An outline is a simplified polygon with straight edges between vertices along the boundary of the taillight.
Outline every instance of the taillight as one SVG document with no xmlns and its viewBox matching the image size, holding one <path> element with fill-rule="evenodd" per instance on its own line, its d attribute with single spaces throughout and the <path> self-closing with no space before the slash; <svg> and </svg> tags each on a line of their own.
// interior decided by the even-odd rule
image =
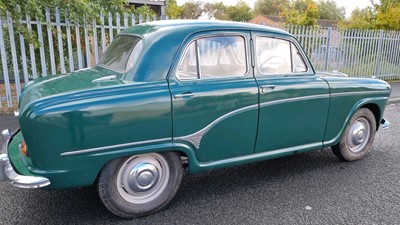
<svg viewBox="0 0 400 225">
<path fill-rule="evenodd" d="M 23 155 L 27 156 L 27 147 L 25 141 L 22 141 L 21 144 L 21 151 Z"/>
</svg>

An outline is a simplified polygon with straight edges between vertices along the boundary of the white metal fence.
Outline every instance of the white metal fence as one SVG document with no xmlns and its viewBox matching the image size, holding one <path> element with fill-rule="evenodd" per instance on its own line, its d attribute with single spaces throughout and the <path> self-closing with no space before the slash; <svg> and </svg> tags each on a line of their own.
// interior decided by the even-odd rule
<svg viewBox="0 0 400 225">
<path fill-rule="evenodd" d="M 380 79 L 389 80 L 400 79 L 400 31 L 371 30 L 351 29 L 342 30 L 330 28 L 322 29 L 308 27 L 294 26 L 290 26 L 286 28 L 290 33 L 295 34 L 304 48 L 307 54 L 314 66 L 316 70 L 329 71 L 336 70 L 347 74 L 353 77 L 370 77 L 374 76 Z"/>
<path fill-rule="evenodd" d="M 25 83 L 32 79 L 53 74 L 60 74 L 95 65 L 115 35 L 122 30 L 136 24 L 157 19 L 146 16 L 125 15 L 107 13 L 101 15 L 96 19 L 79 23 L 72 23 L 66 18 L 61 18 L 57 9 L 52 12 L 47 9 L 44 21 L 34 20 L 27 15 L 23 18 L 19 22 L 30 30 L 37 32 L 40 45 L 37 49 L 33 44 L 29 44 L 22 35 L 14 32 L 13 21 L 9 15 L 0 15 L 0 22 L 0 107 L 14 107 L 20 95 L 21 89 Z M 400 79 L 400 32 L 367 30 L 341 30 L 330 28 L 324 29 L 300 26 L 290 26 L 285 28 L 299 39 L 316 70 L 325 70 L 329 71 L 336 70 L 357 77 L 368 77 L 375 76 L 381 79 Z"/>
</svg>

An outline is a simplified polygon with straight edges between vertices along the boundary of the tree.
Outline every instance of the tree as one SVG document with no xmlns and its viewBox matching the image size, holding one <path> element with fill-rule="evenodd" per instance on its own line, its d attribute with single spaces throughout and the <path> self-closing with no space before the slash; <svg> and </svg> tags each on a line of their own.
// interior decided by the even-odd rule
<svg viewBox="0 0 400 225">
<path fill-rule="evenodd" d="M 400 30 L 400 0 L 381 0 L 379 4 L 373 4 L 373 7 L 369 7 L 362 9 L 356 8 L 352 13 L 350 18 L 344 23 L 340 24 L 341 27 L 348 28 L 374 29 Z"/>
<path fill-rule="evenodd" d="M 290 4 L 290 1 L 288 0 L 257 0 L 255 3 L 254 8 L 255 14 L 258 15 L 266 15 L 279 16 L 280 14 L 283 10 L 285 8 Z"/>
<path fill-rule="evenodd" d="M 321 0 L 317 3 L 320 14 L 320 19 L 335 20 L 343 20 L 345 17 L 346 12 L 344 7 L 338 7 L 336 3 L 332 0 Z"/>
<path fill-rule="evenodd" d="M 370 7 L 366 7 L 368 8 L 361 9 L 357 8 L 352 11 L 351 16 L 346 22 L 347 23 L 339 23 L 340 27 L 347 28 L 354 28 L 369 29 L 373 29 L 375 26 L 376 21 L 373 9 Z"/>
<path fill-rule="evenodd" d="M 378 29 L 396 30 L 400 30 L 400 3 L 399 5 L 391 7 L 384 12 L 379 10 L 377 16 L 377 21 L 376 25 Z"/>
<path fill-rule="evenodd" d="M 68 17 L 70 21 L 80 20 L 84 18 L 88 19 L 97 18 L 101 11 L 121 12 L 119 13 L 127 12 L 132 9 L 129 8 L 126 0 L 105 1 L 101 0 L 83 0 L 79 1 L 73 0 L 54 0 L 50 1 L 44 0 L 27 1 L 23 0 L 7 0 L 3 1 L 0 1 L 0 15 L 5 15 L 8 11 L 14 23 L 14 28 L 17 33 L 21 33 L 29 43 L 33 43 L 37 48 L 39 45 L 35 33 L 27 29 L 26 26 L 22 26 L 18 21 L 27 14 L 29 14 L 31 18 L 37 18 L 44 21 L 44 17 L 46 8 L 53 9 L 58 8 L 60 13 L 61 18 Z"/>
<path fill-rule="evenodd" d="M 376 12 L 376 28 L 379 29 L 396 30 L 400 30 L 400 0 L 381 0 L 381 4 L 379 5 L 375 5 Z"/>
<path fill-rule="evenodd" d="M 252 19 L 253 18 L 253 14 L 251 9 L 250 7 L 245 1 L 241 0 L 235 6 L 231 6 L 227 7 L 226 11 L 227 17 L 228 15 L 229 20 L 236 21 L 246 21 L 246 22 Z"/>
<path fill-rule="evenodd" d="M 177 4 L 176 0 L 166 0 L 166 14 L 169 18 L 174 19 L 179 18 L 181 14 L 181 9 Z"/>
<path fill-rule="evenodd" d="M 373 4 L 375 8 L 376 11 L 380 10 L 381 11 L 384 13 L 388 10 L 393 7 L 395 7 L 400 4 L 400 0 L 380 0 L 380 4 Z"/>
<path fill-rule="evenodd" d="M 295 24 L 300 25 L 313 26 L 317 25 L 317 20 L 320 16 L 318 7 L 316 3 L 312 0 L 296 0 L 298 1 L 291 2 L 287 8 L 284 8 L 283 12 L 280 14 L 284 17 L 287 24 Z"/>
<path fill-rule="evenodd" d="M 137 15 L 148 16 L 152 17 L 157 15 L 148 5 L 145 5 L 141 6 L 137 8 L 132 8 L 131 12 Z"/>
<path fill-rule="evenodd" d="M 227 6 L 222 2 L 219 2 L 215 3 L 205 3 L 203 7 L 205 13 L 208 15 L 209 19 L 213 18 L 221 20 L 227 20 L 229 19 L 227 13 L 226 15 Z"/>
<path fill-rule="evenodd" d="M 198 19 L 202 14 L 204 12 L 203 5 L 200 1 L 190 1 L 181 6 L 182 11 L 181 12 L 181 16 L 182 18 L 191 19 Z"/>
</svg>

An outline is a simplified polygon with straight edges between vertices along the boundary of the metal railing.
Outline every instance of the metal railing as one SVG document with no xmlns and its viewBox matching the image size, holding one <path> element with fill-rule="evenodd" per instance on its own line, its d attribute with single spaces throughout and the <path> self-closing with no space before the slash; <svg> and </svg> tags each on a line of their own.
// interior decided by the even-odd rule
<svg viewBox="0 0 400 225">
<path fill-rule="evenodd" d="M 330 27 L 325 29 L 299 26 L 287 26 L 287 31 L 294 34 L 303 46 L 315 69 L 318 70 L 329 71 L 336 70 L 347 74 L 353 77 L 374 77 L 386 80 L 400 79 L 400 31 L 371 30 L 351 29 L 340 30 L 342 29 L 335 29 Z"/>
<path fill-rule="evenodd" d="M 53 13 L 48 9 L 45 16 L 45 21 L 34 20 L 28 15 L 24 16 L 19 22 L 30 30 L 37 32 L 40 47 L 36 48 L 33 44 L 28 43 L 23 36 L 14 31 L 13 22 L 9 14 L 0 16 L 0 107 L 12 108 L 16 103 L 24 83 L 36 78 L 56 74 L 63 74 L 97 64 L 102 54 L 117 33 L 130 26 L 158 19 L 139 15 L 102 14 L 96 19 L 89 21 L 83 20 L 79 23 L 72 22 L 65 18 L 60 18 L 60 13 L 56 8 Z M 331 28 L 325 29 L 301 26 L 288 26 L 283 28 L 297 37 L 303 46 L 315 69 L 329 71 L 336 70 L 355 77 L 370 77 L 374 76 L 380 79 L 400 79 L 400 32 L 376 30 L 343 30 Z"/>
</svg>

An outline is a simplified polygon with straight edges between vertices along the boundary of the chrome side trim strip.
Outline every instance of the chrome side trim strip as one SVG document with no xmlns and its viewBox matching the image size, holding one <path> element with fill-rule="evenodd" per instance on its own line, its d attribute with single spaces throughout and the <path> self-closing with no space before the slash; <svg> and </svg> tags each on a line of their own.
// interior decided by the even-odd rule
<svg viewBox="0 0 400 225">
<path fill-rule="evenodd" d="M 159 142 L 168 141 L 172 141 L 172 138 L 163 138 L 159 139 L 156 139 L 143 141 L 127 143 L 114 145 L 107 146 L 94 148 L 73 151 L 61 153 L 61 156 L 65 156 L 81 154 L 94 152 L 98 151 L 102 151 L 115 148 L 127 147 L 131 147 L 139 145 L 148 144 Z"/>
<path fill-rule="evenodd" d="M 361 95 L 368 94 L 381 94 L 388 93 L 388 91 L 384 90 L 386 91 L 366 91 L 350 92 L 336 93 L 332 93 L 331 95 L 332 97 L 343 96 Z"/>
<path fill-rule="evenodd" d="M 116 75 L 110 75 L 108 76 L 102 77 L 95 79 L 92 81 L 93 83 L 107 81 L 115 80 L 117 77 Z"/>
<path fill-rule="evenodd" d="M 232 163 L 234 162 L 253 161 L 254 159 L 272 156 L 280 154 L 288 153 L 305 150 L 306 149 L 313 149 L 322 147 L 322 143 L 320 142 L 315 142 L 317 143 L 312 143 L 299 146 L 292 147 L 279 149 L 268 151 L 260 152 L 253 154 L 235 157 L 234 158 L 224 159 L 216 161 L 204 163 L 201 163 L 201 167 L 211 167 L 219 166 Z"/>
<path fill-rule="evenodd" d="M 202 129 L 192 134 L 184 136 L 174 138 L 174 140 L 180 140 L 185 141 L 190 143 L 197 149 L 199 149 L 202 138 L 211 128 L 220 122 L 229 117 L 247 111 L 258 108 L 258 104 L 254 104 L 256 105 L 252 105 L 238 109 L 235 110 L 221 116 Z M 271 105 L 279 104 L 296 101 L 300 101 L 312 99 L 329 98 L 329 94 L 322 94 L 320 95 L 306 96 L 300 97 L 290 98 L 278 100 L 262 103 L 261 102 L 260 107 Z"/>
<path fill-rule="evenodd" d="M 225 119 L 237 114 L 248 111 L 253 109 L 257 109 L 258 108 L 258 104 L 254 104 L 249 106 L 237 109 L 221 116 L 213 121 L 208 125 L 200 130 L 192 134 L 184 136 L 174 138 L 174 140 L 181 140 L 186 141 L 190 143 L 197 149 L 199 149 L 201 140 L 204 135 L 214 126 Z"/>
<path fill-rule="evenodd" d="M 265 102 L 260 104 L 260 107 L 266 106 L 279 104 L 291 102 L 296 101 L 301 101 L 314 99 L 329 98 L 330 95 L 328 94 L 322 94 L 320 95 L 303 96 L 301 97 L 287 98 L 273 101 Z"/>
</svg>

